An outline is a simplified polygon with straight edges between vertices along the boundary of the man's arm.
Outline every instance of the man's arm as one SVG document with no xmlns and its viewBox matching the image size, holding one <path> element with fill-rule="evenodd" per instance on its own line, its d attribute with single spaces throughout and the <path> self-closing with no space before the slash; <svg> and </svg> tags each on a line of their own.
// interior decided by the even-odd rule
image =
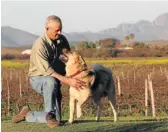
<svg viewBox="0 0 168 132">
<path fill-rule="evenodd" d="M 71 86 L 76 88 L 80 88 L 85 85 L 85 82 L 81 81 L 80 80 L 66 77 L 59 74 L 53 70 L 48 61 L 48 57 L 47 52 L 46 52 L 43 44 L 39 44 L 35 47 L 36 52 L 34 53 L 36 58 L 36 63 L 38 68 L 41 72 L 42 73 L 44 74 L 42 75 L 49 75 L 56 78 L 62 82 L 63 83 Z"/>
<path fill-rule="evenodd" d="M 49 63 L 48 60 L 49 56 L 48 58 L 48 54 L 45 48 L 45 45 L 44 44 L 40 42 L 36 42 L 33 46 L 32 51 L 32 53 L 31 53 L 33 57 L 32 60 L 36 66 L 39 72 L 42 75 L 46 76 L 51 74 L 55 71 L 54 70 Z"/>
<path fill-rule="evenodd" d="M 78 89 L 82 89 L 82 87 L 86 85 L 86 83 L 80 80 L 73 78 L 69 78 L 61 75 L 55 72 L 53 72 L 50 76 L 57 78 L 59 80 L 63 83 L 71 86 Z"/>
<path fill-rule="evenodd" d="M 62 83 L 67 84 L 68 84 L 68 78 L 64 76 L 61 76 L 63 75 L 56 73 L 58 72 L 53 72 L 50 76 L 54 77 L 61 81 Z"/>
</svg>

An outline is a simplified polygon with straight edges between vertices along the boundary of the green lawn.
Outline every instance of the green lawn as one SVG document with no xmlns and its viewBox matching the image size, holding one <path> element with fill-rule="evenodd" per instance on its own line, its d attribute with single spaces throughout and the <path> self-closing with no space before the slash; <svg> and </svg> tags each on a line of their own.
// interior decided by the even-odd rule
<svg viewBox="0 0 168 132">
<path fill-rule="evenodd" d="M 30 123 L 22 122 L 17 124 L 11 123 L 11 121 L 10 120 L 6 120 L 2 121 L 1 128 L 2 126 L 2 132 L 105 132 L 103 131 L 110 132 L 155 132 L 164 132 L 168 131 L 168 117 L 163 118 L 155 118 L 147 117 L 149 118 L 141 117 L 120 117 L 120 121 L 116 123 L 114 123 L 112 119 L 108 117 L 101 118 L 100 122 L 96 122 L 95 123 L 94 118 L 86 118 L 79 121 L 76 121 L 73 125 L 67 126 L 64 125 L 57 128 L 53 128 L 53 129 L 48 128 L 46 124 L 41 123 Z"/>
</svg>

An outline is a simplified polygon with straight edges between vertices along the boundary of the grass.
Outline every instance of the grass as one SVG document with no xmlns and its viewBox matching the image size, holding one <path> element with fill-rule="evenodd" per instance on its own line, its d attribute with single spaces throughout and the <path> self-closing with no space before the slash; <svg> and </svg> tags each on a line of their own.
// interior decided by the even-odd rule
<svg viewBox="0 0 168 132">
<path fill-rule="evenodd" d="M 87 64 L 88 63 L 92 63 L 105 64 L 134 64 L 138 65 L 143 64 L 167 64 L 168 62 L 168 58 L 114 58 L 116 59 L 101 60 L 86 59 Z"/>
<path fill-rule="evenodd" d="M 85 59 L 86 61 L 86 63 L 91 64 L 101 64 L 105 65 L 120 64 L 131 64 L 138 65 L 147 64 L 145 65 L 152 64 L 168 64 L 168 58 L 164 57 L 165 58 L 117 58 L 104 60 L 102 59 L 98 60 L 100 59 Z M 21 60 L 23 61 L 15 60 L 9 60 L 11 61 L 6 60 L 4 61 L 2 61 L 1 64 L 3 67 L 14 67 L 18 68 L 27 66 L 29 65 L 29 61 L 27 60 Z"/>
<path fill-rule="evenodd" d="M 13 60 L 7 61 L 9 60 L 3 60 L 5 61 L 1 61 L 1 65 L 4 67 L 14 67 L 19 68 L 24 67 L 29 65 L 29 61 L 25 60 L 20 61 L 22 60 Z"/>
<path fill-rule="evenodd" d="M 48 128 L 46 124 L 42 123 L 32 123 L 22 122 L 18 124 L 11 123 L 11 117 L 2 117 L 1 127 L 1 131 L 4 132 L 56 132 L 54 131 L 61 132 L 104 132 L 102 131 L 111 132 L 111 131 L 118 132 L 164 132 L 168 131 L 168 117 L 157 118 L 147 117 L 149 118 L 143 117 L 139 117 L 135 116 L 133 117 L 120 117 L 120 121 L 116 123 L 114 123 L 112 119 L 108 117 L 101 118 L 101 122 L 96 122 L 94 121 L 94 117 L 91 117 L 85 118 L 79 121 L 76 121 L 73 125 L 69 126 L 61 126 L 57 128 L 52 129 Z M 164 64 L 168 63 L 168 58 L 118 58 L 114 58 L 116 59 L 102 60 L 90 59 L 86 59 L 87 64 L 88 63 L 97 63 L 105 65 L 120 64 L 135 64 L 139 65 L 144 64 Z M 19 67 L 17 68 L 28 66 L 29 64 L 29 60 L 23 61 L 11 60 L 13 61 L 2 61 L 2 66 L 7 67 Z M 65 117 L 64 119 L 65 121 L 69 118 Z"/>
<path fill-rule="evenodd" d="M 11 121 L 10 120 L 6 120 L 2 121 L 1 128 L 2 126 L 2 132 L 24 132 L 22 131 L 29 132 L 36 132 L 34 131 L 43 132 L 56 132 L 54 131 L 61 132 L 106 132 L 112 132 L 110 131 L 119 132 L 152 132 L 163 132 L 168 131 L 168 118 L 157 118 L 147 117 L 149 118 L 143 117 L 120 117 L 120 121 L 116 123 L 114 123 L 112 119 L 108 117 L 102 117 L 100 121 L 101 122 L 95 122 L 93 117 L 90 117 L 86 118 L 85 116 L 85 118 L 79 121 L 77 121 L 73 124 L 69 126 L 64 126 L 66 125 L 60 126 L 61 127 L 51 129 L 47 127 L 48 126 L 44 123 L 32 123 L 22 122 L 17 124 L 11 123 Z"/>
</svg>

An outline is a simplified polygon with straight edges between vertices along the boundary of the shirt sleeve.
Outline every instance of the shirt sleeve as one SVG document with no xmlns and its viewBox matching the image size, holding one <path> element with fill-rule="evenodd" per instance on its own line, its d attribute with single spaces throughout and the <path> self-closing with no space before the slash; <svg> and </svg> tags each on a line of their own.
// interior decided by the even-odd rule
<svg viewBox="0 0 168 132">
<path fill-rule="evenodd" d="M 35 55 L 35 59 L 37 64 L 36 65 L 38 69 L 44 76 L 49 75 L 50 75 L 54 72 L 55 72 L 53 68 L 51 66 L 48 61 L 48 55 L 46 50 L 44 44 L 37 44 L 36 48 L 35 46 L 35 52 L 36 50 Z"/>
</svg>

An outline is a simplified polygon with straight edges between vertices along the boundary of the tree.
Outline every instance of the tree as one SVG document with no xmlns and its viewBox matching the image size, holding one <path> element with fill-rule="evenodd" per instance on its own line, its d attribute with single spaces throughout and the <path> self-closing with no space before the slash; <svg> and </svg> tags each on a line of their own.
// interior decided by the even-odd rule
<svg viewBox="0 0 168 132">
<path fill-rule="evenodd" d="M 135 42 L 134 41 L 135 36 L 132 32 L 131 34 L 124 37 L 124 42 L 122 43 L 126 46 L 128 46 L 132 47 Z"/>
<path fill-rule="evenodd" d="M 124 39 L 123 44 L 126 46 L 130 45 L 129 44 L 129 36 L 125 36 Z"/>
<path fill-rule="evenodd" d="M 96 44 L 92 42 L 89 43 L 90 48 L 96 48 Z"/>
<path fill-rule="evenodd" d="M 125 36 L 124 39 L 126 41 L 130 40 L 129 39 L 129 36 Z"/>
<path fill-rule="evenodd" d="M 88 49 L 89 47 L 89 45 L 87 41 L 81 41 L 83 42 L 78 42 L 80 43 L 76 44 L 76 49 L 81 50 Z"/>
<path fill-rule="evenodd" d="M 129 39 L 134 40 L 135 36 L 132 32 L 129 36 Z"/>
<path fill-rule="evenodd" d="M 115 42 L 116 38 L 115 40 L 111 38 L 105 38 L 107 39 L 100 40 L 100 44 L 102 48 L 113 48 L 115 45 L 116 40 Z"/>
</svg>

